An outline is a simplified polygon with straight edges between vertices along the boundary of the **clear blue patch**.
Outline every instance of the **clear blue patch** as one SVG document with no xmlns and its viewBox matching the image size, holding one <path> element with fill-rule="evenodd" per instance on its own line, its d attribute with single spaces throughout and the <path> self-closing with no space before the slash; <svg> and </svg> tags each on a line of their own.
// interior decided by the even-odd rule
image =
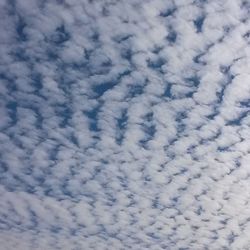
<svg viewBox="0 0 250 250">
<path fill-rule="evenodd" d="M 0 174 L 3 174 L 7 172 L 8 171 L 8 167 L 6 163 L 2 161 L 0 161 Z M 2 158 L 1 154 L 2 155 L 1 153 L 0 153 L 0 158 Z M 0 179 L 1 181 L 1 176 Z"/>
<path fill-rule="evenodd" d="M 41 90 L 43 86 L 42 81 L 42 75 L 40 73 L 34 72 L 33 72 L 30 77 L 30 78 L 32 82 L 32 86 L 35 87 L 36 91 L 35 89 L 35 94 L 39 94 L 39 90 Z"/>
<path fill-rule="evenodd" d="M 226 152 L 230 151 L 230 148 L 228 147 L 219 147 L 221 146 L 217 147 L 217 150 L 220 152 Z"/>
<path fill-rule="evenodd" d="M 84 52 L 85 58 L 87 61 L 89 60 L 91 55 L 93 52 L 93 50 L 92 49 L 88 49 L 84 48 Z"/>
<path fill-rule="evenodd" d="M 0 220 L 0 230 L 10 230 L 11 228 L 11 227 L 8 222 L 2 219 L 1 218 Z M 2 218 L 6 218 L 8 216 L 4 215 L 1 214 L 1 216 Z"/>
<path fill-rule="evenodd" d="M 204 211 L 205 213 L 205 211 L 201 205 L 200 204 L 195 212 L 196 214 L 200 216 Z"/>
<path fill-rule="evenodd" d="M 57 156 L 59 152 L 60 148 L 60 144 L 57 144 L 51 147 L 50 148 L 48 152 L 49 154 L 49 158 L 51 161 L 55 161 L 57 160 Z"/>
<path fill-rule="evenodd" d="M 249 31 L 247 32 L 242 36 L 246 39 L 248 39 L 250 36 L 250 31 Z"/>
<path fill-rule="evenodd" d="M 228 25 L 224 25 L 223 28 L 225 34 L 227 34 L 231 31 L 232 27 L 233 26 Z M 223 39 L 223 38 L 222 37 L 222 39 Z"/>
<path fill-rule="evenodd" d="M 56 48 L 53 46 L 49 47 L 48 47 L 45 52 L 45 56 L 46 56 L 48 61 L 53 62 L 57 62 L 59 58 L 58 52 L 57 48 Z"/>
<path fill-rule="evenodd" d="M 133 54 L 133 53 L 132 49 L 128 48 L 124 48 L 126 49 L 121 49 L 121 50 L 120 54 L 122 58 L 128 60 L 130 62 L 131 62 Z"/>
<path fill-rule="evenodd" d="M 184 96 L 187 98 L 192 98 L 195 92 L 196 91 L 191 91 Z"/>
<path fill-rule="evenodd" d="M 5 85 L 9 93 L 7 94 L 11 95 L 12 93 L 17 91 L 17 86 L 15 82 L 15 78 L 13 76 L 9 75 L 8 76 L 8 72 L 0 72 L 0 80 L 5 80 L 1 83 Z M 2 95 L 0 92 L 0 96 Z M 5 96 L 2 97 L 5 98 Z"/>
<path fill-rule="evenodd" d="M 177 9 L 175 6 L 174 8 L 170 8 L 165 11 L 161 12 L 160 15 L 162 17 L 166 17 L 173 16 Z"/>
<path fill-rule="evenodd" d="M 144 180 L 146 183 L 152 181 L 152 177 L 149 175 L 145 175 L 144 178 Z"/>
<path fill-rule="evenodd" d="M 69 139 L 75 146 L 79 147 L 79 143 L 77 137 L 73 134 L 75 133 L 71 133 L 70 137 L 69 135 Z"/>
<path fill-rule="evenodd" d="M 120 118 L 117 119 L 117 125 L 120 130 L 121 130 L 125 129 L 127 122 L 128 118 L 127 114 L 127 110 L 123 110 Z"/>
<path fill-rule="evenodd" d="M 231 233 L 227 238 L 230 245 L 234 242 L 236 237 L 238 237 L 238 235 L 237 235 L 232 232 Z"/>
<path fill-rule="evenodd" d="M 62 105 L 55 106 L 55 112 L 58 117 L 59 117 L 60 121 L 59 125 L 61 128 L 65 128 L 65 127 L 70 124 L 69 123 L 72 117 L 72 111 L 70 106 L 66 104 Z"/>
<path fill-rule="evenodd" d="M 97 132 L 101 130 L 98 127 L 98 114 L 101 107 L 100 105 L 96 107 L 89 111 L 84 111 L 84 115 L 86 115 L 89 119 L 89 127 L 90 131 L 92 131 Z"/>
<path fill-rule="evenodd" d="M 205 63 L 207 62 L 201 61 L 201 58 L 207 53 L 204 52 L 199 54 L 193 58 L 193 61 L 198 64 L 203 65 L 203 66 L 207 64 Z"/>
<path fill-rule="evenodd" d="M 134 36 L 130 34 L 125 34 L 127 35 L 120 35 L 113 38 L 114 41 L 118 43 L 122 43 L 125 42 L 132 37 Z"/>
<path fill-rule="evenodd" d="M 155 54 L 159 54 L 160 50 L 161 52 L 164 47 L 160 46 L 158 46 L 156 45 L 152 50 L 153 53 Z"/>
<path fill-rule="evenodd" d="M 28 226 L 28 229 L 33 230 L 35 231 L 39 229 L 38 227 L 39 223 L 38 222 L 38 218 L 35 212 L 31 210 L 29 210 L 30 218 L 31 225 Z"/>
<path fill-rule="evenodd" d="M 171 90 L 172 84 L 168 83 L 165 89 L 163 96 L 170 98 L 172 98 Z"/>
<path fill-rule="evenodd" d="M 197 34 L 198 33 L 202 32 L 203 25 L 205 18 L 204 14 L 203 16 L 198 17 L 195 21 L 194 19 L 194 23 L 196 30 Z"/>
<path fill-rule="evenodd" d="M 155 60 L 150 60 L 152 59 L 147 60 L 147 63 L 148 67 L 155 69 L 160 68 L 166 63 L 166 62 L 167 61 L 162 58 L 158 58 Z"/>
<path fill-rule="evenodd" d="M 72 85 L 76 82 L 72 79 L 70 72 L 69 74 L 70 70 L 72 72 L 70 68 L 65 65 L 59 65 L 60 67 L 59 75 L 58 80 L 58 86 L 64 93 L 68 98 L 70 98 L 72 94 L 71 93 L 71 89 Z"/>
<path fill-rule="evenodd" d="M 153 139 L 156 132 L 156 126 L 152 123 L 153 121 L 153 113 L 151 112 L 144 116 L 144 121 L 146 121 L 142 124 L 141 125 L 142 129 L 145 134 L 145 138 L 144 138 L 141 140 L 139 142 L 142 147 L 146 147 L 147 146 L 147 142 Z"/>
<path fill-rule="evenodd" d="M 229 66 L 221 65 L 220 67 L 220 71 L 224 74 L 228 74 L 230 71 L 231 65 Z"/>
<path fill-rule="evenodd" d="M 24 61 L 26 62 L 30 60 L 29 56 L 27 55 L 27 51 L 23 48 L 17 47 L 13 52 L 12 50 L 10 54 L 15 60 L 20 61 Z"/>
<path fill-rule="evenodd" d="M 250 99 L 246 99 L 248 100 L 241 101 L 239 102 L 241 106 L 242 107 L 246 108 L 244 107 L 250 108 Z"/>
<path fill-rule="evenodd" d="M 122 77 L 123 77 L 130 74 L 132 72 L 129 70 L 125 70 L 125 71 L 119 74 L 116 80 L 111 80 L 105 83 L 99 84 L 92 87 L 92 89 L 96 95 L 96 99 L 97 98 L 101 97 L 104 93 L 113 88 L 117 85 L 118 85 Z"/>
<path fill-rule="evenodd" d="M 186 126 L 183 122 L 183 120 L 187 118 L 187 113 L 185 112 L 179 112 L 178 114 L 177 112 L 176 119 L 175 119 L 177 123 L 177 132 L 180 133 L 184 131 L 186 127 Z"/>
<path fill-rule="evenodd" d="M 154 233 L 149 232 L 151 233 L 146 233 L 147 236 L 152 237 L 150 238 L 157 240 L 161 238 L 155 234 L 157 233 L 152 232 Z"/>
<path fill-rule="evenodd" d="M 63 229 L 60 227 L 55 225 L 51 225 L 50 230 L 51 233 L 61 233 L 59 232 Z"/>
<path fill-rule="evenodd" d="M 32 109 L 35 113 L 36 115 L 36 120 L 35 125 L 37 129 L 42 129 L 43 118 L 41 113 L 40 113 L 38 108 L 33 106 Z"/>
<path fill-rule="evenodd" d="M 97 98 L 102 96 L 105 92 L 111 89 L 119 83 L 116 81 L 111 81 L 109 82 L 97 85 L 92 88 L 93 90 L 96 94 L 96 96 Z"/>
<path fill-rule="evenodd" d="M 53 43 L 58 46 L 61 45 L 70 39 L 70 33 L 66 31 L 65 26 L 63 25 L 59 26 L 61 27 L 56 28 L 55 32 L 51 35 L 50 40 Z"/>
<path fill-rule="evenodd" d="M 219 112 L 216 110 L 211 114 L 206 116 L 209 120 L 213 120 L 218 114 L 219 116 Z"/>
<path fill-rule="evenodd" d="M 18 119 L 17 118 L 17 107 L 18 105 L 16 101 L 11 101 L 7 103 L 6 107 L 8 111 L 9 116 L 11 119 L 11 124 L 12 126 L 16 124 Z"/>
<path fill-rule="evenodd" d="M 159 197 L 155 197 L 152 202 L 152 208 L 157 209 L 162 209 L 162 205 L 160 204 Z"/>
<path fill-rule="evenodd" d="M 118 200 L 114 197 L 109 195 L 107 200 L 106 205 L 111 206 L 115 205 L 115 204 L 117 201 Z"/>
<path fill-rule="evenodd" d="M 168 42 L 169 41 L 171 43 L 175 43 L 177 38 L 177 32 L 173 30 L 171 30 L 167 36 L 166 38 Z"/>
<path fill-rule="evenodd" d="M 235 77 L 236 76 L 232 74 L 230 70 L 231 69 L 231 65 L 227 66 L 222 66 L 220 67 L 220 71 L 225 75 L 226 81 L 226 85 L 231 83 L 232 81 Z"/>
<path fill-rule="evenodd" d="M 127 177 L 121 176 L 117 176 L 117 178 L 121 187 L 124 187 L 122 188 L 127 189 L 128 187 L 129 181 Z"/>
<path fill-rule="evenodd" d="M 119 145 L 121 145 L 123 141 L 125 132 L 125 130 L 127 123 L 128 118 L 127 114 L 127 110 L 123 110 L 121 114 L 120 118 L 117 119 L 117 133 L 118 135 L 116 137 L 116 143 Z"/>
<path fill-rule="evenodd" d="M 62 192 L 63 196 L 65 196 L 72 199 L 72 200 L 76 198 L 76 195 L 69 190 L 68 181 L 69 176 L 68 178 L 64 178 L 64 180 L 62 180 L 60 187 L 60 191 Z M 69 177 L 73 179 L 74 178 L 73 176 Z"/>
<path fill-rule="evenodd" d="M 166 59 L 165 61 L 164 59 L 159 57 L 160 58 L 158 58 L 155 60 L 148 59 L 147 62 L 147 66 L 152 69 L 156 70 L 161 71 L 161 67 L 166 63 Z"/>
<path fill-rule="evenodd" d="M 205 139 L 202 139 L 198 142 L 202 145 L 204 145 L 211 141 L 213 141 L 218 138 L 219 138 L 219 137 L 221 134 L 221 130 L 218 130 L 216 133 L 209 138 Z"/>
<path fill-rule="evenodd" d="M 33 177 L 37 183 L 37 186 L 43 186 L 44 183 L 46 179 L 46 176 L 45 175 L 41 175 L 37 176 L 33 175 Z"/>
<path fill-rule="evenodd" d="M 244 111 L 246 112 L 242 112 L 240 116 L 238 118 L 231 120 L 226 123 L 227 126 L 240 126 L 242 121 L 245 117 L 247 117 L 250 112 L 250 111 Z"/>
<path fill-rule="evenodd" d="M 97 42 L 99 42 L 100 35 L 99 34 L 97 31 L 93 31 L 93 33 L 90 37 L 92 41 L 96 43 Z"/>
<path fill-rule="evenodd" d="M 176 196 L 171 199 L 174 204 L 178 203 L 180 197 L 178 196 Z"/>
<path fill-rule="evenodd" d="M 187 83 L 191 86 L 198 87 L 198 86 L 200 83 L 200 78 L 196 75 L 195 75 L 191 77 L 188 77 L 184 79 L 186 83 Z"/>
<path fill-rule="evenodd" d="M 144 85 L 130 85 L 129 88 L 129 92 L 127 96 L 127 98 L 133 98 L 142 94 L 143 94 Z"/>
<path fill-rule="evenodd" d="M 204 51 L 200 53 L 196 56 L 193 58 L 193 61 L 198 64 L 202 65 L 206 65 L 207 64 L 206 62 L 201 60 L 204 55 L 206 55 L 206 53 L 208 53 L 210 48 L 211 48 L 216 44 L 212 43 L 209 43 L 211 44 L 207 45 Z"/>
<path fill-rule="evenodd" d="M 92 67 L 88 65 L 89 66 L 85 65 L 87 66 L 89 71 L 91 75 L 108 75 L 113 65 L 111 60 L 107 58 L 107 60 L 101 63 L 102 64 L 94 67 Z"/>
<path fill-rule="evenodd" d="M 27 36 L 24 31 L 25 26 L 26 28 L 26 23 L 25 23 L 23 18 L 20 15 L 16 24 L 16 26 L 17 40 L 21 42 L 23 42 L 27 41 Z"/>
<path fill-rule="evenodd" d="M 230 219 L 222 219 L 224 220 L 220 220 L 219 222 L 224 225 L 228 225 L 227 224 L 229 220 Z"/>
</svg>

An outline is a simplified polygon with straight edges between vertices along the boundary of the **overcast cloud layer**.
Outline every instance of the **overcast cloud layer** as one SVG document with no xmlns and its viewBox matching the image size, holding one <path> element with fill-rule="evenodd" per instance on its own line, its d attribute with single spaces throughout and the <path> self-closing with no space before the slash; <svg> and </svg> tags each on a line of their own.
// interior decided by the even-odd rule
<svg viewBox="0 0 250 250">
<path fill-rule="evenodd" d="M 250 249 L 250 90 L 250 2 L 243 0 L 109 0 L 102 1 L 71 0 L 0 0 L 0 219 L 0 250 L 53 250 L 57 249 L 74 250 L 141 250 L 148 249 L 193 250 Z"/>
</svg>

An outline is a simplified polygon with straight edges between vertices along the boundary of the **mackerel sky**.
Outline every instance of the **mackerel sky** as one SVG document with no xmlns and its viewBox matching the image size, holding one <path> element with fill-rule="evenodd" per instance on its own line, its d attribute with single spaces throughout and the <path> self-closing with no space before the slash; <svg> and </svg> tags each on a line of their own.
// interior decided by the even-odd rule
<svg viewBox="0 0 250 250">
<path fill-rule="evenodd" d="M 162 250 L 250 250 L 250 25 L 250 1 L 242 0 L 0 0 L 0 250 Z"/>
</svg>

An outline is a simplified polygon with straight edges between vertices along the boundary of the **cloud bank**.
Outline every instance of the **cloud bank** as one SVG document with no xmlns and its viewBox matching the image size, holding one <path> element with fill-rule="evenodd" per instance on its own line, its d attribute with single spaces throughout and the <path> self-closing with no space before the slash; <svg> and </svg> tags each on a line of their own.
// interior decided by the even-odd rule
<svg viewBox="0 0 250 250">
<path fill-rule="evenodd" d="M 52 249 L 140 250 L 229 249 L 249 249 L 250 211 L 250 153 L 250 76 L 249 72 L 250 62 L 250 4 L 243 0 L 232 1 L 228 0 L 146 0 L 122 1 L 52 0 L 48 1 L 20 0 L 0 0 L 0 81 L 0 197 L 0 247 L 5 250 Z"/>
</svg>

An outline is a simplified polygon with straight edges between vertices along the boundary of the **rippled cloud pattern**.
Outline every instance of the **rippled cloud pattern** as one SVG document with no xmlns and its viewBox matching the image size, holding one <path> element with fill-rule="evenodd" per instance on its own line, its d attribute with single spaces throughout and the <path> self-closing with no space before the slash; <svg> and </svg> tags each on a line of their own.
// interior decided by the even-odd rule
<svg viewBox="0 0 250 250">
<path fill-rule="evenodd" d="M 83 0 L 0 0 L 0 219 L 0 249 L 7 250 L 60 250 L 145 250 L 206 250 L 250 250 L 250 41 L 250 2 L 243 0 L 107 0 L 101 1 Z"/>
</svg>

